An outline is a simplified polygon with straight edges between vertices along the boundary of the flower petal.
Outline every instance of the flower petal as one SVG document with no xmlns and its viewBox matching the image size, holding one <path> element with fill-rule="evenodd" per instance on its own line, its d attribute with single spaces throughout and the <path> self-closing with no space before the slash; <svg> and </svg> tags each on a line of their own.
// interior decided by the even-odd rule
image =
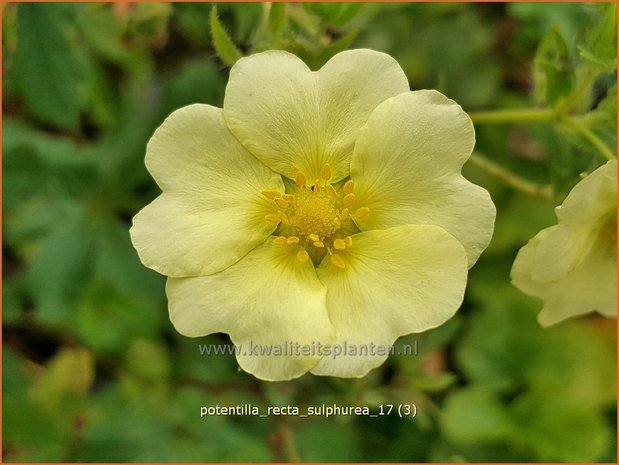
<svg viewBox="0 0 619 465">
<path fill-rule="evenodd" d="M 467 280 L 467 257 L 462 245 L 442 228 L 431 225 L 405 225 L 388 229 L 363 232 L 353 236 L 352 248 L 337 252 L 344 258 L 345 268 L 341 269 L 333 265 L 329 257 L 325 258 L 318 269 L 319 280 L 327 287 L 327 308 L 336 332 L 335 345 L 358 348 L 362 345 L 391 346 L 397 337 L 413 332 L 420 332 L 438 326 L 453 316 L 461 304 Z M 315 374 L 348 377 L 361 377 L 384 361 L 387 355 L 377 353 L 366 356 L 325 356 L 311 372 Z"/>
<path fill-rule="evenodd" d="M 569 252 L 557 246 L 553 257 L 543 254 L 548 261 L 540 260 L 540 248 L 551 248 L 556 236 L 565 236 L 564 225 L 557 225 L 543 230 L 519 251 L 512 268 L 511 275 L 513 284 L 525 293 L 543 299 L 545 304 L 537 319 L 542 326 L 550 326 L 571 317 L 596 311 L 606 316 L 616 316 L 617 292 L 617 275 L 616 250 L 597 246 L 580 257 L 580 262 L 569 268 L 565 268 L 564 274 L 556 277 L 553 282 L 547 279 L 539 280 L 547 267 L 549 274 L 557 275 L 554 260 L 561 260 Z M 572 247 L 579 247 L 572 242 Z"/>
<path fill-rule="evenodd" d="M 381 229 L 404 224 L 433 224 L 441 227 L 458 239 L 466 249 L 470 268 L 489 243 L 492 235 L 496 211 L 488 192 L 484 189 L 467 181 L 461 174 L 462 165 L 469 158 L 476 140 L 471 120 L 456 103 L 435 91 L 424 90 L 401 94 L 384 102 L 373 112 L 366 125 L 359 133 L 351 163 L 351 178 L 355 183 L 356 205 L 369 207 L 370 215 L 356 221 L 361 230 Z"/>
<path fill-rule="evenodd" d="M 275 211 L 275 205 L 261 195 L 261 191 L 269 189 L 284 190 L 281 178 L 249 154 L 230 133 L 224 122 L 221 109 L 205 105 L 192 105 L 173 112 L 155 132 L 148 144 L 146 158 L 146 166 L 163 191 L 162 195 L 135 216 L 131 230 L 132 241 L 143 263 L 147 266 L 165 275 L 176 277 L 206 275 L 217 272 L 233 264 L 266 239 L 276 227 L 265 220 L 265 215 Z"/>
<path fill-rule="evenodd" d="M 562 205 L 556 209 L 558 224 L 542 230 L 520 250 L 514 262 L 511 273 L 512 283 L 522 291 L 544 300 L 544 307 L 538 317 L 539 322 L 544 326 L 552 325 L 570 317 L 596 311 L 606 316 L 616 316 L 617 288 L 616 210 L 617 200 L 616 175 L 616 161 L 613 160 L 596 170 L 576 185 L 568 195 Z"/>
<path fill-rule="evenodd" d="M 185 336 L 195 337 L 217 332 L 227 332 L 239 351 L 237 358 L 239 365 L 246 371 L 261 379 L 274 381 L 296 378 L 311 369 L 320 359 L 318 352 L 311 347 L 318 343 L 329 343 L 333 337 L 333 328 L 330 322 L 325 303 L 326 290 L 319 282 L 311 262 L 302 263 L 297 260 L 295 247 L 285 247 L 274 245 L 270 240 L 249 253 L 246 257 L 222 272 L 204 277 L 178 279 L 170 278 L 166 288 L 169 301 L 170 319 L 178 331 Z M 270 355 L 258 355 L 264 351 L 271 351 Z M 304 345 L 310 349 L 304 352 Z"/>
<path fill-rule="evenodd" d="M 593 223 L 603 222 L 607 213 L 616 211 L 617 203 L 617 160 L 609 160 L 606 164 L 594 171 L 578 183 L 570 192 L 562 204 L 556 211 L 558 221 L 573 226 L 589 225 L 589 227 L 595 227 Z"/>
<path fill-rule="evenodd" d="M 328 163 L 332 169 L 332 181 L 336 181 L 349 175 L 350 158 L 357 133 L 377 105 L 386 99 L 409 89 L 407 78 L 395 60 L 388 55 L 370 50 L 352 50 L 337 54 L 318 71 L 313 73 L 298 57 L 283 51 L 269 51 L 242 58 L 232 67 L 224 101 L 224 115 L 231 131 L 251 153 L 275 171 L 292 178 L 291 166 L 296 166 L 304 172 L 309 180 L 320 179 L 322 167 Z"/>
</svg>

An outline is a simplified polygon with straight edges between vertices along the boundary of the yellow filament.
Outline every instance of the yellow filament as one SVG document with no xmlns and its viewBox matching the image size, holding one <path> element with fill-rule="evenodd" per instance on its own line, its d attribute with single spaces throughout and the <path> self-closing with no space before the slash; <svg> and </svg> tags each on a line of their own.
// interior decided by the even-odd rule
<svg viewBox="0 0 619 465">
<path fill-rule="evenodd" d="M 282 198 L 275 198 L 274 201 L 276 205 L 280 208 L 285 209 L 287 209 L 289 205 L 289 202 L 286 200 Z"/>
<path fill-rule="evenodd" d="M 274 199 L 281 196 L 281 194 L 279 191 L 273 190 L 264 190 L 261 194 L 270 199 Z"/>
<path fill-rule="evenodd" d="M 336 254 L 332 254 L 331 256 L 331 260 L 332 264 L 341 269 L 344 269 L 345 267 L 345 263 L 343 259 L 340 255 Z"/>
<path fill-rule="evenodd" d="M 282 223 L 286 225 L 289 224 L 289 220 L 287 216 L 284 212 L 280 211 L 278 211 L 279 216 Z"/>
<path fill-rule="evenodd" d="M 277 214 L 267 214 L 265 217 L 266 220 L 273 223 L 279 223 L 281 220 L 280 216 Z"/>
</svg>

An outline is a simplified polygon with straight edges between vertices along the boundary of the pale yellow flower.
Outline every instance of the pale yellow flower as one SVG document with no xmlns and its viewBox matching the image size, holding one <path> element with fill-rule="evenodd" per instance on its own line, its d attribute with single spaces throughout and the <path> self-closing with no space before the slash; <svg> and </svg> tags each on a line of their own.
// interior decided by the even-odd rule
<svg viewBox="0 0 619 465">
<path fill-rule="evenodd" d="M 617 187 L 616 160 L 612 160 L 586 177 L 575 186 L 561 206 L 556 208 L 558 224 L 542 230 L 520 250 L 515 260 L 511 274 L 513 284 L 525 293 L 543 299 L 544 306 L 537 320 L 544 326 L 555 324 L 567 318 L 595 311 L 608 317 L 616 316 L 617 296 Z"/>
<path fill-rule="evenodd" d="M 473 265 L 491 238 L 496 209 L 486 191 L 462 178 L 461 169 L 474 147 L 474 131 L 470 119 L 457 104 L 436 91 L 409 92 L 407 79 L 397 62 L 387 55 L 369 50 L 356 50 L 339 53 L 315 73 L 294 55 L 281 51 L 269 51 L 241 59 L 232 67 L 222 110 L 208 105 L 192 105 L 174 112 L 154 134 L 147 147 L 146 165 L 162 190 L 162 195 L 135 216 L 131 237 L 144 264 L 169 277 L 167 288 L 171 321 L 180 333 L 192 337 L 218 332 L 228 333 L 236 346 L 300 344 L 313 347 L 349 344 L 390 346 L 400 335 L 432 329 L 452 317 L 462 302 L 469 267 Z M 241 352 L 236 357 L 242 369 L 268 380 L 291 379 L 311 370 L 313 374 L 360 377 L 386 360 L 387 353 L 330 357 L 311 350 L 303 354 L 259 356 Z"/>
</svg>

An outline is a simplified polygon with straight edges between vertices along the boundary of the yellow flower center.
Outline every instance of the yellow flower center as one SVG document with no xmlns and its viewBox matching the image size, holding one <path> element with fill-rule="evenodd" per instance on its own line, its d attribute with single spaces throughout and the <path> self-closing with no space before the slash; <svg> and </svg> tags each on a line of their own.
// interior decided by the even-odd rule
<svg viewBox="0 0 619 465">
<path fill-rule="evenodd" d="M 278 245 L 296 248 L 298 261 L 305 262 L 311 257 L 317 265 L 327 252 L 334 266 L 345 268 L 345 259 L 336 252 L 352 247 L 352 237 L 345 233 L 355 229 L 351 218 L 363 218 L 369 214 L 369 208 L 356 205 L 353 180 L 347 180 L 340 192 L 329 182 L 332 176 L 331 168 L 328 164 L 323 167 L 321 174 L 322 178 L 312 183 L 308 183 L 306 176 L 301 170 L 293 168 L 297 189 L 292 193 L 281 194 L 277 191 L 263 191 L 263 195 L 272 200 L 276 209 L 274 213 L 266 215 L 265 219 L 279 225 L 278 235 L 273 242 Z"/>
</svg>

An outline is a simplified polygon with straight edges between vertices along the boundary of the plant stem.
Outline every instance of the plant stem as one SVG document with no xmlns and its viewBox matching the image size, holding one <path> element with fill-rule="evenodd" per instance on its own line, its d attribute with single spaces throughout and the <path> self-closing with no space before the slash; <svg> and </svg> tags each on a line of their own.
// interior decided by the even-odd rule
<svg viewBox="0 0 619 465">
<path fill-rule="evenodd" d="M 468 113 L 474 123 L 502 123 L 525 122 L 549 122 L 557 120 L 557 114 L 554 109 L 550 108 L 551 109 L 522 109 L 508 110 L 486 111 Z"/>
<path fill-rule="evenodd" d="M 589 141 L 607 160 L 611 160 L 617 157 L 616 156 L 609 147 L 605 144 L 603 140 L 598 137 L 593 131 L 586 126 L 580 121 L 575 118 L 568 117 L 564 117 L 560 120 L 573 128 Z"/>
<path fill-rule="evenodd" d="M 541 197 L 547 200 L 555 201 L 551 186 L 542 186 L 531 182 L 509 171 L 498 164 L 478 153 L 473 153 L 469 160 L 475 165 L 492 175 L 500 179 L 513 188 L 521 192 L 532 196 Z"/>
</svg>

